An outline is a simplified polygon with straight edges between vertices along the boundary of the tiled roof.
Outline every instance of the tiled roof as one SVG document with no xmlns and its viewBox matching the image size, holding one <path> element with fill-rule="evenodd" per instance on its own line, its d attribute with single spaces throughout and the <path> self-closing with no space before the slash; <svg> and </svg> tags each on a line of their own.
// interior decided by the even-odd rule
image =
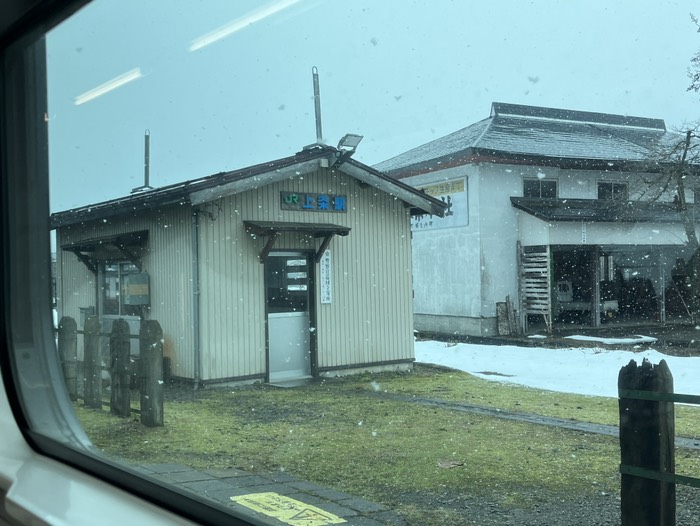
<svg viewBox="0 0 700 526">
<path fill-rule="evenodd" d="M 434 169 L 437 163 L 460 164 L 460 159 L 467 160 L 476 156 L 538 158 L 585 161 L 642 161 L 648 158 L 651 148 L 668 134 L 663 120 L 628 116 L 499 103 L 493 103 L 490 117 L 449 135 L 418 147 L 376 165 L 375 169 L 397 175 L 408 170 L 427 171 L 420 168 Z"/>
<path fill-rule="evenodd" d="M 373 167 L 380 171 L 387 172 L 399 168 L 419 164 L 424 162 L 447 157 L 462 152 L 471 145 L 476 143 L 479 138 L 487 129 L 492 119 L 485 119 L 446 136 L 417 147 L 395 157 L 382 162 Z"/>
</svg>

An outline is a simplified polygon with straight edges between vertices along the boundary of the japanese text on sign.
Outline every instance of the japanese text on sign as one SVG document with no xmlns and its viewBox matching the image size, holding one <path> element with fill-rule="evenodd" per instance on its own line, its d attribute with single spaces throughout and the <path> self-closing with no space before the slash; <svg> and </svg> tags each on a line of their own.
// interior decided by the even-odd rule
<svg viewBox="0 0 700 526">
<path fill-rule="evenodd" d="M 330 249 L 326 249 L 320 261 L 320 286 L 321 304 L 328 304 L 332 303 L 332 284 L 331 261 L 331 254 Z"/>
<path fill-rule="evenodd" d="M 345 523 L 344 519 L 322 509 L 274 492 L 265 492 L 229 497 L 233 502 L 278 520 L 291 526 L 327 526 Z"/>
<path fill-rule="evenodd" d="M 343 195 L 309 193 L 287 192 L 281 192 L 281 208 L 288 210 L 295 210 L 323 212 L 346 213 L 347 209 L 347 197 Z"/>
<path fill-rule="evenodd" d="M 430 196 L 442 200 L 446 205 L 445 217 L 434 216 L 430 214 L 422 214 L 412 217 L 411 227 L 414 232 L 419 231 L 468 225 L 469 221 L 468 210 L 467 187 L 466 180 L 463 178 L 441 182 L 418 188 Z"/>
</svg>

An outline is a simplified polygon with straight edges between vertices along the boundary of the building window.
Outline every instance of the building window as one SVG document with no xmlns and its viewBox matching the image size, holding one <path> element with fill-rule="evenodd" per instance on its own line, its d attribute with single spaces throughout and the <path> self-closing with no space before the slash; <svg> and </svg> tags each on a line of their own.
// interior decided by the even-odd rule
<svg viewBox="0 0 700 526">
<path fill-rule="evenodd" d="M 523 193 L 524 197 L 541 198 L 557 198 L 557 180 L 524 179 L 523 184 Z"/>
<path fill-rule="evenodd" d="M 126 262 L 127 263 L 107 263 L 102 265 L 101 271 L 101 315 L 114 316 L 139 316 L 141 312 L 140 306 L 128 304 L 126 300 L 126 287 L 129 280 L 128 275 L 139 274 L 139 270 L 134 264 Z"/>
<path fill-rule="evenodd" d="M 598 182 L 597 191 L 599 200 L 609 200 L 628 201 L 628 184 L 619 182 Z"/>
</svg>

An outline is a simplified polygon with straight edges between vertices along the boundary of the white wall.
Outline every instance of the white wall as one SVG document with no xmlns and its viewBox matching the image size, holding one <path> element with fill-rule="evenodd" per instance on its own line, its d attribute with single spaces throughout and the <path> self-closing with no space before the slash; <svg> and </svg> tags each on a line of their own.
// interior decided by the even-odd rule
<svg viewBox="0 0 700 526">
<path fill-rule="evenodd" d="M 469 210 L 469 225 L 450 228 L 430 228 L 413 232 L 414 297 L 414 313 L 417 328 L 432 327 L 426 330 L 454 331 L 467 334 L 487 334 L 495 328 L 496 303 L 504 301 L 508 295 L 517 306 L 519 299 L 517 257 L 517 241 L 524 245 L 622 245 L 681 246 L 686 240 L 681 224 L 582 223 L 578 222 L 549 224 L 513 207 L 509 197 L 523 197 L 523 179 L 553 179 L 558 181 L 558 198 L 597 199 L 597 182 L 602 181 L 628 182 L 630 198 L 638 198 L 648 187 L 644 174 L 599 171 L 567 170 L 550 167 L 481 163 L 441 170 L 404 179 L 407 183 L 419 188 L 463 177 L 467 180 Z M 670 201 L 673 195 L 667 194 L 663 198 Z"/>
<path fill-rule="evenodd" d="M 550 244 L 579 245 L 624 245 L 628 246 L 641 245 L 684 245 L 687 239 L 681 223 L 596 223 L 562 222 L 551 225 L 550 230 Z"/>
<path fill-rule="evenodd" d="M 547 170 L 541 170 L 537 168 L 482 164 L 479 169 L 480 188 L 479 188 L 481 232 L 481 286 L 482 290 L 481 309 L 481 317 L 496 317 L 496 303 L 505 301 L 508 295 L 512 301 L 517 301 L 517 292 L 518 276 L 516 247 L 519 236 L 517 213 L 510 203 L 510 196 L 522 195 L 522 179 L 524 175 L 530 177 L 536 173 L 544 173 L 546 178 L 550 175 Z"/>
<path fill-rule="evenodd" d="M 462 166 L 404 179 L 403 182 L 421 188 L 437 183 L 461 179 L 465 180 L 468 204 L 468 225 L 447 228 L 430 228 L 413 231 L 412 249 L 413 259 L 414 314 L 439 315 L 463 317 L 480 316 L 480 242 L 478 206 L 478 178 L 473 176 L 478 172 L 475 166 Z"/>
</svg>

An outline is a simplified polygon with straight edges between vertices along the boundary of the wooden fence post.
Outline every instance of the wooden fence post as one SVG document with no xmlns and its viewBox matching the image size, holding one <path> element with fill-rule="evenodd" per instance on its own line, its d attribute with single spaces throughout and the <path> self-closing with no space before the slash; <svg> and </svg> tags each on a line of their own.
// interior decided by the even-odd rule
<svg viewBox="0 0 700 526">
<path fill-rule="evenodd" d="M 100 336 L 100 325 L 99 318 L 93 315 L 87 317 L 84 327 L 84 402 L 87 407 L 97 409 L 101 409 L 102 403 L 102 364 L 99 340 Z"/>
<path fill-rule="evenodd" d="M 124 417 L 130 416 L 130 372 L 129 368 L 130 360 L 130 329 L 127 321 L 121 318 L 113 322 L 110 338 L 110 361 L 111 383 L 110 408 L 111 414 Z"/>
<path fill-rule="evenodd" d="M 69 396 L 72 401 L 76 401 L 78 393 L 77 354 L 77 324 L 74 318 L 66 316 L 61 318 L 58 327 L 58 350 L 64 378 Z"/>
<path fill-rule="evenodd" d="M 619 396 L 621 465 L 632 468 L 641 468 L 669 474 L 675 473 L 674 445 L 675 438 L 674 417 L 674 403 L 670 402 L 624 398 L 624 390 L 638 390 L 669 393 L 673 393 L 673 377 L 664 359 L 656 366 L 645 359 L 640 367 L 634 360 L 620 370 L 618 380 Z M 675 502 L 675 484 L 640 477 L 629 474 L 621 474 L 621 504 L 622 526 L 675 526 L 676 507 Z"/>
<path fill-rule="evenodd" d="M 148 427 L 163 426 L 163 405 L 164 397 L 163 364 L 163 334 L 160 324 L 155 320 L 142 320 L 140 331 L 140 353 L 141 399 L 141 423 Z"/>
</svg>

